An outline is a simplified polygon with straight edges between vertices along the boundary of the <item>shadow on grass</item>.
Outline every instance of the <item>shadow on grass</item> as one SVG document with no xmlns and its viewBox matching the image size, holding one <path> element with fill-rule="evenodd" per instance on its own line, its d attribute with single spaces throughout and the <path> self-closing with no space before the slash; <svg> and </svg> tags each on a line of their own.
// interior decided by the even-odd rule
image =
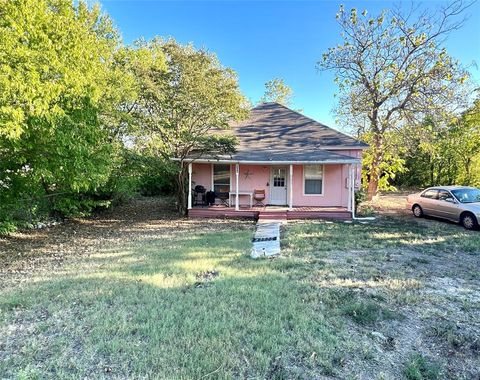
<svg viewBox="0 0 480 380">
<path fill-rule="evenodd" d="M 480 236 L 455 229 L 451 231 L 389 219 L 370 224 L 316 223 L 288 225 L 283 245 L 290 257 L 273 261 L 265 260 L 254 261 L 248 257 L 252 227 L 213 229 L 204 223 L 182 220 L 161 230 L 159 222 L 141 222 L 134 227 L 126 223 L 112 234 L 123 239 L 111 245 L 103 227 L 93 230 L 103 234 L 81 235 L 87 245 L 102 235 L 102 240 L 90 254 L 73 258 L 60 271 L 2 293 L 0 297 L 0 373 L 8 377 L 72 378 L 85 377 L 115 377 L 200 378 L 206 376 L 232 378 L 311 378 L 344 374 L 348 350 L 342 342 L 348 339 L 344 326 L 348 318 L 363 328 L 394 316 L 380 299 L 364 297 L 365 286 L 357 292 L 346 288 L 336 273 L 331 273 L 331 288 L 316 282 L 312 272 L 319 269 L 328 270 L 329 253 L 362 250 L 381 252 L 387 249 L 410 249 L 417 246 L 423 252 L 463 250 L 475 254 Z M 212 278 L 203 274 L 216 272 Z"/>
<path fill-rule="evenodd" d="M 73 257 L 56 273 L 40 276 L 33 282 L 12 288 L 0 295 L 0 336 L 5 337 L 0 347 L 0 372 L 8 377 L 54 377 L 67 378 L 112 376 L 121 377 L 199 378 L 210 373 L 220 374 L 224 377 L 255 377 L 259 378 L 308 377 L 312 374 L 331 373 L 339 359 L 339 345 L 341 331 L 336 320 L 320 314 L 301 298 L 305 285 L 291 280 L 271 267 L 271 262 L 264 260 L 254 261 L 249 258 L 251 229 L 187 230 L 177 229 L 175 234 L 150 236 L 138 231 L 135 239 L 130 240 L 124 235 L 124 243 L 119 245 L 103 244 L 90 254 Z M 204 275 L 214 272 L 214 278 Z"/>
<path fill-rule="evenodd" d="M 317 314 L 297 296 L 301 293 L 296 285 L 278 275 L 265 273 L 254 276 L 227 276 L 220 269 L 218 278 L 198 284 L 190 281 L 180 286 L 163 288 L 135 278 L 139 271 L 132 270 L 130 279 L 66 277 L 29 285 L 20 290 L 3 294 L 0 302 L 4 339 L 0 352 L 0 372 L 9 377 L 15 377 L 28 370 L 27 375 L 43 377 L 100 377 L 107 373 L 116 377 L 200 378 L 216 370 L 226 377 L 247 377 L 274 378 L 279 376 L 296 377 L 331 371 L 337 358 L 340 332 L 335 322 Z"/>
<path fill-rule="evenodd" d="M 303 280 L 302 275 L 324 263 L 319 260 L 301 267 L 286 260 L 251 260 L 247 254 L 250 248 L 250 231 L 226 230 L 135 241 L 118 248 L 106 247 L 88 257 L 79 257 L 63 269 L 63 274 L 42 279 L 4 293 L 0 296 L 1 324 L 0 332 L 6 337 L 0 351 L 0 372 L 10 377 L 129 377 L 198 378 L 213 373 L 221 377 L 272 378 L 310 378 L 343 372 L 349 351 L 342 343 L 346 340 L 343 316 L 363 325 L 372 325 L 390 315 L 376 300 L 364 301 L 352 292 L 339 287 L 323 290 L 317 284 Z M 217 275 L 211 279 L 203 275 L 214 270 Z"/>
<path fill-rule="evenodd" d="M 480 233 L 476 231 L 467 231 L 462 228 L 456 228 L 456 226 L 428 225 L 418 223 L 414 220 L 407 220 L 403 218 L 384 218 L 367 224 L 357 223 L 347 224 L 339 222 L 329 223 L 300 223 L 287 227 L 286 238 L 283 243 L 285 248 L 289 249 L 293 248 L 297 251 L 331 251 L 354 250 L 368 250 L 377 251 L 387 249 L 414 249 L 424 253 L 453 252 L 480 253 Z"/>
</svg>

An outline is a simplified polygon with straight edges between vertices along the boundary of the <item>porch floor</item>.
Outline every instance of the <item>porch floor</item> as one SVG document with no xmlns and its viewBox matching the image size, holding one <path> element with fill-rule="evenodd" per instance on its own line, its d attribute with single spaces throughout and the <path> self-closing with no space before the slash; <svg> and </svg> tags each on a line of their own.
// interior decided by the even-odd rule
<svg viewBox="0 0 480 380">
<path fill-rule="evenodd" d="M 240 206 L 238 212 L 233 205 L 231 208 L 223 205 L 213 205 L 211 206 L 195 206 L 187 212 L 189 217 L 200 218 L 250 218 L 257 219 L 260 217 L 263 219 L 274 219 L 278 217 L 282 217 L 286 219 L 329 219 L 346 220 L 351 219 L 351 212 L 345 207 L 326 207 L 310 206 L 294 207 L 291 211 L 288 206 L 256 206 L 252 207 L 246 206 Z"/>
</svg>

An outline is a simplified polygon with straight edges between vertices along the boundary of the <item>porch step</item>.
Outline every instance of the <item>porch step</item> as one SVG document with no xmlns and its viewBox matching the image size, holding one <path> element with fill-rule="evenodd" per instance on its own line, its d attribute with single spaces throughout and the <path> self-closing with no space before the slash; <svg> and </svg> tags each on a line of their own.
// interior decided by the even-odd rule
<svg viewBox="0 0 480 380">
<path fill-rule="evenodd" d="M 264 215 L 282 215 L 282 214 L 286 215 L 288 212 L 288 210 L 263 210 L 259 212 L 261 213 L 259 214 Z"/>
<path fill-rule="evenodd" d="M 287 215 L 278 214 L 276 215 L 259 215 L 258 221 L 259 220 L 273 220 L 286 221 L 287 219 Z"/>
<path fill-rule="evenodd" d="M 287 219 L 316 219 L 339 220 L 351 220 L 352 216 L 351 212 L 345 211 L 346 212 L 340 211 L 334 212 L 328 211 L 330 212 L 321 212 L 323 211 L 315 212 L 309 212 L 296 211 L 292 212 L 288 212 Z"/>
<path fill-rule="evenodd" d="M 259 214 L 258 219 L 261 220 L 275 220 L 286 221 L 287 219 L 287 212 L 269 211 L 261 211 Z"/>
</svg>

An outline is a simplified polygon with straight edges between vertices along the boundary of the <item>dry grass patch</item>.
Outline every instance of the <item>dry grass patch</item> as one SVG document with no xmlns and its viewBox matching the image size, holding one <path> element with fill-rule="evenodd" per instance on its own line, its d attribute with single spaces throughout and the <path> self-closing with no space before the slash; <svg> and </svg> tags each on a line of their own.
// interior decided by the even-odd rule
<svg viewBox="0 0 480 380">
<path fill-rule="evenodd" d="M 141 199 L 91 219 L 74 221 L 46 230 L 18 233 L 13 238 L 3 239 L 0 251 L 1 270 L 0 283 L 0 378 L 163 378 L 330 379 L 370 379 L 429 378 L 470 379 L 479 377 L 480 285 L 479 269 L 480 232 L 468 232 L 455 225 L 426 220 L 418 222 L 409 216 L 382 215 L 377 221 L 366 224 L 316 221 L 289 223 L 283 231 L 282 257 L 271 260 L 252 260 L 249 256 L 254 223 L 246 221 L 192 220 L 175 217 L 168 199 Z"/>
</svg>

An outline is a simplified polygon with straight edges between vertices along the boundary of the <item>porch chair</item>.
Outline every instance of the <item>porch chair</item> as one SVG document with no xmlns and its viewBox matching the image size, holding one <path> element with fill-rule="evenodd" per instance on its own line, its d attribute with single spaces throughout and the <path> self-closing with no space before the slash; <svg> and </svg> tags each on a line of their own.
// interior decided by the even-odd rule
<svg viewBox="0 0 480 380">
<path fill-rule="evenodd" d="M 221 192 L 216 192 L 216 199 L 217 197 L 220 201 L 220 203 L 228 207 L 230 207 L 229 201 L 230 197 L 230 195 L 228 191 L 219 191 Z"/>
<path fill-rule="evenodd" d="M 265 206 L 264 201 L 266 197 L 265 189 L 254 189 L 253 196 L 254 202 L 255 200 L 254 206 Z"/>
</svg>

